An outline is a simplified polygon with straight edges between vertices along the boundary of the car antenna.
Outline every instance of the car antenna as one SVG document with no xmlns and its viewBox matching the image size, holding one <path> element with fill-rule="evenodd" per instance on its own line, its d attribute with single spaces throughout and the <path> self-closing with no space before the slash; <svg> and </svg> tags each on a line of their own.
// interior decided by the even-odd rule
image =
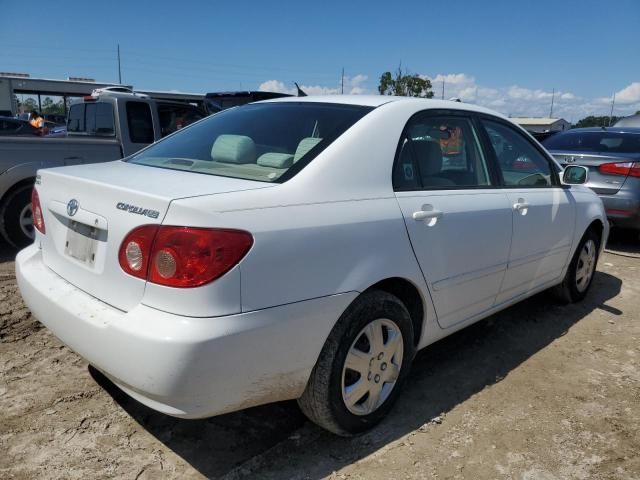
<svg viewBox="0 0 640 480">
<path fill-rule="evenodd" d="M 308 95 L 300 88 L 300 86 L 296 83 L 298 82 L 294 82 L 294 83 L 297 88 L 297 96 L 300 97 L 304 97 Z"/>
</svg>

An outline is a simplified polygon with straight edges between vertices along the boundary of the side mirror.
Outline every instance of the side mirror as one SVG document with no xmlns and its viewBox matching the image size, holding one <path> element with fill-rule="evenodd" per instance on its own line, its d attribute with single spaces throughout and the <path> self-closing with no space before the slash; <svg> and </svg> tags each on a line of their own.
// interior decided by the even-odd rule
<svg viewBox="0 0 640 480">
<path fill-rule="evenodd" d="M 588 178 L 588 170 L 586 167 L 577 165 L 570 165 L 565 168 L 562 174 L 562 183 L 570 185 L 574 185 L 585 184 Z"/>
</svg>

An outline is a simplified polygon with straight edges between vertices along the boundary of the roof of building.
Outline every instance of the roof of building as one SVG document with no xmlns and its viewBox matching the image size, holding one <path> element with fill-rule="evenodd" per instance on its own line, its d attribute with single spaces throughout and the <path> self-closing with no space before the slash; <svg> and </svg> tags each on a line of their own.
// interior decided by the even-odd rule
<svg viewBox="0 0 640 480">
<path fill-rule="evenodd" d="M 536 117 L 510 117 L 510 120 L 519 124 L 532 125 L 550 125 L 559 121 L 567 122 L 562 118 Z"/>
</svg>

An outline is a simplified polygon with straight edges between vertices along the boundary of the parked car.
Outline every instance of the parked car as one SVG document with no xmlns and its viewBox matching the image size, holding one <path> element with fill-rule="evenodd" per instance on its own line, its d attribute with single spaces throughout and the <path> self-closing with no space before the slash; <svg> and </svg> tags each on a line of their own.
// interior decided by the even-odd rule
<svg viewBox="0 0 640 480">
<path fill-rule="evenodd" d="M 283 93 L 260 91 L 230 91 L 228 92 L 212 92 L 206 94 L 204 103 L 206 111 L 210 114 L 216 113 L 225 109 L 258 101 L 292 96 L 291 95 Z"/>
<path fill-rule="evenodd" d="M 86 97 L 70 106 L 66 131 L 57 131 L 43 138 L 9 137 L 0 138 L 0 232 L 7 242 L 17 247 L 33 242 L 33 228 L 31 220 L 30 196 L 37 169 L 41 168 L 109 161 L 131 155 L 149 144 L 190 123 L 206 116 L 205 112 L 193 106 L 178 102 L 162 101 L 132 93 L 109 91 Z"/>
<path fill-rule="evenodd" d="M 40 134 L 39 130 L 31 125 L 28 121 L 26 121 L 11 117 L 0 117 L 0 136 L 36 136 Z"/>
<path fill-rule="evenodd" d="M 625 117 L 620 119 L 615 123 L 614 127 L 636 128 L 640 128 L 640 114 L 637 114 Z"/>
<path fill-rule="evenodd" d="M 640 128 L 612 127 L 583 128 L 566 131 L 548 139 L 543 144 L 563 166 L 574 164 L 585 165 L 589 170 L 587 185 L 597 193 L 604 203 L 609 221 L 616 227 L 640 230 Z"/>
<path fill-rule="evenodd" d="M 33 194 L 35 243 L 17 254 L 16 271 L 20 291 L 36 318 L 132 397 L 160 412 L 184 418 L 206 417 L 275 401 L 297 398 L 304 413 L 318 425 L 346 436 L 373 427 L 389 410 L 399 394 L 417 350 L 514 303 L 552 286 L 562 301 L 580 301 L 587 293 L 609 230 L 601 200 L 585 186 L 586 168 L 571 165 L 562 172 L 551 156 L 521 128 L 490 110 L 464 103 L 386 96 L 332 96 L 276 99 L 230 109 L 211 116 L 122 161 L 40 170 Z M 459 128 L 456 168 L 447 168 L 439 140 Z M 501 138 L 499 150 L 490 138 Z M 526 166 L 512 167 L 514 158 Z"/>
<path fill-rule="evenodd" d="M 548 138 L 560 132 L 556 131 L 547 131 L 543 132 L 529 131 L 529 132 L 534 138 L 540 142 L 542 142 Z"/>
</svg>

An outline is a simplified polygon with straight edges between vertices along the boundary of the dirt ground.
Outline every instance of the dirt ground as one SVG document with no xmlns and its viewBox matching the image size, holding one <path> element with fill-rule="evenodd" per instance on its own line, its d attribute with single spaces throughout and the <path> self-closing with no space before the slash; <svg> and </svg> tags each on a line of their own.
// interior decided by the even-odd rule
<svg viewBox="0 0 640 480">
<path fill-rule="evenodd" d="M 0 479 L 91 479 L 228 478 L 369 479 L 424 478 L 447 479 L 640 479 L 640 258 L 604 253 L 588 299 L 579 304 L 560 308 L 543 293 L 427 348 L 418 355 L 404 393 L 390 417 L 370 433 L 351 439 L 337 438 L 306 422 L 293 401 L 270 405 L 205 420 L 180 421 L 157 413 L 127 397 L 56 339 L 33 318 L 20 300 L 13 273 L 13 251 L 0 245 Z M 609 247 L 624 255 L 639 255 L 640 241 L 632 236 L 616 236 Z"/>
</svg>

